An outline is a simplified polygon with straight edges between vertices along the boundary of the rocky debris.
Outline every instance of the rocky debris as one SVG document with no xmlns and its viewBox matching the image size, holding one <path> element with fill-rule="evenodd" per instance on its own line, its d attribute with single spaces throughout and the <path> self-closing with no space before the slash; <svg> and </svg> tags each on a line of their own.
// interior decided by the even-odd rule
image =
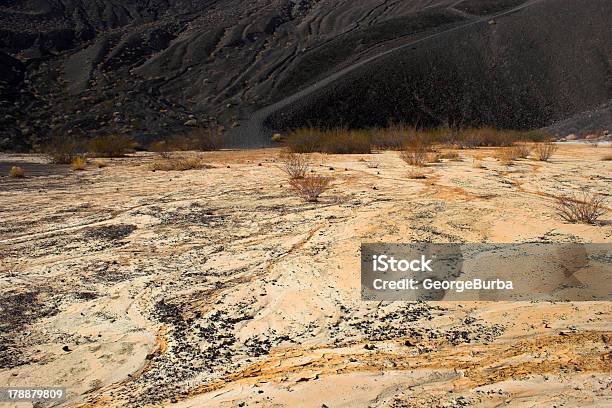
<svg viewBox="0 0 612 408">
<path fill-rule="evenodd" d="M 119 241 L 125 238 L 131 234 L 136 229 L 136 225 L 117 224 L 115 225 L 107 225 L 88 229 L 84 234 L 86 238 L 110 241 Z"/>
<path fill-rule="evenodd" d="M 53 316 L 59 312 L 58 306 L 52 298 L 52 294 L 39 289 L 35 291 L 33 290 L 12 294 L 3 294 L 0 297 L 0 312 L 3 317 L 0 322 L 0 366 L 6 369 L 11 368 L 30 363 L 30 359 L 23 352 L 24 345 L 29 343 L 28 338 L 28 327 L 40 319 Z"/>
<path fill-rule="evenodd" d="M 161 217 L 162 223 L 170 225 L 184 224 L 191 225 L 208 226 L 212 228 L 220 226 L 226 222 L 229 221 L 228 216 L 215 210 L 192 205 L 188 207 L 180 207 L 170 212 L 166 212 L 160 215 Z"/>
<path fill-rule="evenodd" d="M 169 352 L 153 356 L 151 360 L 149 369 L 132 386 L 152 384 L 164 384 L 164 388 L 155 393 L 150 393 L 139 391 L 132 402 L 144 402 L 157 403 L 180 395 L 181 385 L 185 382 L 204 372 L 210 375 L 220 375 L 223 371 L 219 371 L 220 367 L 224 367 L 224 371 L 230 367 L 235 366 L 236 359 L 240 354 L 236 338 L 234 334 L 234 326 L 243 321 L 251 319 L 249 315 L 239 313 L 249 307 L 247 303 L 233 306 L 231 312 L 239 312 L 238 316 L 232 318 L 229 312 L 218 311 L 208 316 L 204 316 L 197 312 L 193 317 L 188 318 L 184 317 L 185 312 L 184 307 L 189 304 L 183 299 L 171 303 L 165 299 L 158 301 L 153 312 L 153 317 L 170 327 L 168 346 Z M 250 350 L 264 350 L 258 341 L 246 347 Z"/>
</svg>

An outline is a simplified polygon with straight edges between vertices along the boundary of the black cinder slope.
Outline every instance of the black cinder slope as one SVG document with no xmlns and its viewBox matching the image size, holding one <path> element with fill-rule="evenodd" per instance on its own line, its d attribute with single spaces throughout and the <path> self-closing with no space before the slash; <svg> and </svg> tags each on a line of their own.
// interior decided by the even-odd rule
<svg viewBox="0 0 612 408">
<path fill-rule="evenodd" d="M 325 126 L 345 125 L 355 127 L 387 124 L 389 120 L 404 121 L 425 125 L 438 125 L 444 123 L 463 125 L 489 125 L 508 128 L 538 128 L 580 112 L 594 108 L 611 99 L 612 91 L 610 58 L 612 54 L 612 38 L 608 23 L 611 13 L 611 3 L 604 1 L 549 0 L 537 2 L 513 13 L 462 26 L 402 48 L 361 66 L 330 83 L 297 100 L 270 113 L 265 123 L 271 128 L 281 129 L 315 123 Z"/>
<path fill-rule="evenodd" d="M 308 124 L 366 126 L 396 120 L 425 124 L 448 122 L 473 125 L 488 124 L 503 127 L 540 127 L 601 105 L 610 100 L 610 57 L 612 4 L 605 0 L 494 0 L 438 1 L 433 8 L 427 0 L 396 1 L 226 0 L 207 1 L 167 0 L 118 2 L 107 0 L 10 0 L 0 4 L 0 110 L 0 149 L 27 149 L 53 136 L 91 137 L 99 134 L 118 133 L 130 135 L 143 143 L 217 121 L 232 130 L 228 136 L 236 147 L 268 145 L 270 132 Z"/>
</svg>

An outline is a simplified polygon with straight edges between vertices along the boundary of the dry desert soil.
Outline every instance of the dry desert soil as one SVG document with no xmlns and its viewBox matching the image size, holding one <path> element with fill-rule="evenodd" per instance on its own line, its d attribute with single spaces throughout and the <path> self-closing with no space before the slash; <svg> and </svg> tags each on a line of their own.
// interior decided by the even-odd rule
<svg viewBox="0 0 612 408">
<path fill-rule="evenodd" d="M 612 243 L 612 213 L 609 208 L 597 225 L 568 224 L 555 215 L 553 195 L 585 188 L 610 196 L 612 165 L 602 159 L 612 148 L 564 144 L 549 163 L 523 159 L 508 167 L 494 159 L 494 149 L 458 150 L 461 161 L 445 161 L 427 166 L 425 179 L 414 180 L 396 152 L 380 152 L 368 155 L 309 155 L 314 172 L 335 177 L 334 186 L 316 203 L 307 203 L 290 192 L 285 174 L 279 169 L 278 149 L 198 153 L 211 168 L 186 171 L 151 171 L 156 154 L 142 153 L 119 159 L 106 159 L 107 167 L 90 166 L 81 173 L 50 165 L 37 155 L 1 155 L 0 189 L 0 385 L 63 385 L 70 395 L 64 406 L 299 407 L 572 407 L 599 407 L 612 405 L 611 382 L 612 307 L 609 302 L 367 302 L 360 300 L 359 250 L 361 242 L 579 242 Z M 33 170 L 23 179 L 6 178 L 4 169 L 16 163 Z M 472 165 L 475 155 L 482 156 L 482 168 Z"/>
</svg>

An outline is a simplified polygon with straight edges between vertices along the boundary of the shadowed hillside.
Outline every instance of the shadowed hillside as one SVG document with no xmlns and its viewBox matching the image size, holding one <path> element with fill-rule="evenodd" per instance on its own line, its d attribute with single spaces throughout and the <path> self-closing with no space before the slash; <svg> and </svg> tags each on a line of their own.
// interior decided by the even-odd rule
<svg viewBox="0 0 612 408">
<path fill-rule="evenodd" d="M 382 57 L 351 72 L 329 86 L 315 92 L 307 98 L 275 113 L 269 123 L 274 127 L 299 126 L 306 122 L 337 126 L 340 117 L 345 125 L 357 127 L 386 124 L 390 120 L 411 120 L 414 124 L 437 125 L 445 123 L 464 125 L 493 125 L 506 128 L 537 128 L 603 103 L 612 96 L 610 59 L 612 46 L 611 31 L 605 28 L 609 13 L 604 13 L 604 2 L 591 1 L 579 4 L 568 0 L 542 2 L 510 15 L 460 28 Z"/>
<path fill-rule="evenodd" d="M 270 131 L 315 122 L 327 125 L 345 124 L 356 126 L 386 123 L 391 119 L 425 124 L 446 122 L 517 127 L 540 127 L 601 106 L 610 100 L 610 31 L 607 27 L 612 11 L 608 0 L 547 0 L 528 2 L 518 0 L 412 1 L 363 0 L 359 1 L 262 0 L 249 2 L 234 0 L 202 1 L 179 0 L 114 2 L 110 1 L 12 0 L 0 4 L 0 149 L 28 149 L 55 135 L 85 137 L 109 133 L 129 134 L 142 143 L 196 126 L 205 126 L 212 121 L 234 128 L 235 145 L 264 145 Z M 490 17 L 524 5 L 529 7 L 496 18 Z M 336 75 L 313 92 L 304 90 Z M 260 110 L 279 101 L 276 109 Z"/>
</svg>

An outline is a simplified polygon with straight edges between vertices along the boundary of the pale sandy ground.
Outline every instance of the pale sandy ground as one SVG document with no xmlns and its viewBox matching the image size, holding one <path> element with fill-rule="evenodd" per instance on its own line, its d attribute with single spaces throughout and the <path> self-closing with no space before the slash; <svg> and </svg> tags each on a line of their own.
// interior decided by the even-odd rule
<svg viewBox="0 0 612 408">
<path fill-rule="evenodd" d="M 484 168 L 472 168 L 473 154 L 492 155 L 492 151 L 460 151 L 462 162 L 445 161 L 428 167 L 426 180 L 409 180 L 407 168 L 395 152 L 339 156 L 311 155 L 317 173 L 336 176 L 335 186 L 316 204 L 306 203 L 292 195 L 276 160 L 279 151 L 215 152 L 201 155 L 216 168 L 181 172 L 151 172 L 148 166 L 154 155 L 108 160 L 110 167 L 17 180 L 0 177 L 0 341 L 0 386 L 65 385 L 71 394 L 66 406 L 131 406 L 232 407 L 236 406 L 345 407 L 455 407 L 612 406 L 610 341 L 612 337 L 611 306 L 608 302 L 558 303 L 396 303 L 361 302 L 359 292 L 359 249 L 361 242 L 520 242 L 527 241 L 612 243 L 612 212 L 603 216 L 599 225 L 564 224 L 555 214 L 550 195 L 583 187 L 611 195 L 612 163 L 599 160 L 612 150 L 587 146 L 564 146 L 549 164 L 525 159 L 508 168 L 489 157 L 484 159 Z M 40 162 L 40 158 L 2 156 L 0 161 L 26 160 Z"/>
</svg>

